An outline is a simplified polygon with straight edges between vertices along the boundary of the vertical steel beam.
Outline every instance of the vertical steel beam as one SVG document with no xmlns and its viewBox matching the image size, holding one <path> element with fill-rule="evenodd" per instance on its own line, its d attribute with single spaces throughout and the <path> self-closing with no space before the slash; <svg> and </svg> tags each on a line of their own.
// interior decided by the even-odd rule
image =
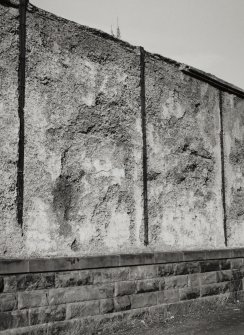
<svg viewBox="0 0 244 335">
<path fill-rule="evenodd" d="M 224 143 L 224 139 L 223 120 L 223 94 L 221 90 L 219 90 L 219 99 L 220 119 L 220 138 L 221 158 L 221 185 L 222 183 L 221 190 L 222 201 L 223 215 L 223 220 L 224 238 L 225 246 L 228 246 L 227 225 L 226 204 L 226 199 L 225 194 L 226 190 L 225 179 L 225 160 Z"/>
<path fill-rule="evenodd" d="M 18 80 L 18 105 L 19 127 L 19 136 L 18 151 L 17 174 L 17 202 L 17 219 L 18 223 L 22 228 L 23 224 L 23 209 L 24 187 L 24 148 L 25 132 L 24 117 L 25 95 L 25 87 L 26 55 L 26 13 L 28 2 L 28 0 L 19 0 L 19 57 Z"/>
<path fill-rule="evenodd" d="M 148 245 L 149 241 L 148 236 L 148 195 L 147 172 L 148 171 L 147 164 L 147 143 L 146 122 L 145 89 L 145 52 L 143 48 L 144 47 L 140 47 L 140 89 L 141 111 L 141 117 L 142 131 L 143 151 L 142 155 L 143 155 L 142 161 L 143 167 L 143 202 L 144 224 L 144 245 Z"/>
</svg>

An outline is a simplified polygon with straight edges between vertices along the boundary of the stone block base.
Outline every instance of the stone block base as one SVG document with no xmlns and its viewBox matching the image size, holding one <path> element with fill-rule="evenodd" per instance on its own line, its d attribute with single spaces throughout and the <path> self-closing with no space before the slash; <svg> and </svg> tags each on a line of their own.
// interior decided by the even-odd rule
<svg viewBox="0 0 244 335">
<path fill-rule="evenodd" d="M 244 249 L 222 250 L 173 253 L 164 253 L 76 258 L 38 259 L 23 260 L 5 259 L 0 260 L 0 334 L 84 334 L 95 333 L 109 324 L 125 322 L 129 324 L 132 319 L 160 317 L 160 320 L 178 314 L 186 314 L 192 309 L 201 308 L 207 304 L 222 304 L 231 299 L 235 300 L 244 301 L 243 285 L 244 281 Z"/>
</svg>

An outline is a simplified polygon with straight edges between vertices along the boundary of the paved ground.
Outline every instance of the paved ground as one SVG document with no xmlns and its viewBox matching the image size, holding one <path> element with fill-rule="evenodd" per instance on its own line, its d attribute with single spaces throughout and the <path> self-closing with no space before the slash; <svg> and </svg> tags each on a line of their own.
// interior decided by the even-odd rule
<svg viewBox="0 0 244 335">
<path fill-rule="evenodd" d="M 209 312 L 204 315 L 194 315 L 182 317 L 178 319 L 172 319 L 159 324 L 146 324 L 142 320 L 140 325 L 133 328 L 120 330 L 117 332 L 113 332 L 114 335 L 185 335 L 204 335 L 208 334 L 215 335 L 244 335 L 244 306 L 232 305 L 228 305 L 224 310 L 213 312 Z"/>
</svg>

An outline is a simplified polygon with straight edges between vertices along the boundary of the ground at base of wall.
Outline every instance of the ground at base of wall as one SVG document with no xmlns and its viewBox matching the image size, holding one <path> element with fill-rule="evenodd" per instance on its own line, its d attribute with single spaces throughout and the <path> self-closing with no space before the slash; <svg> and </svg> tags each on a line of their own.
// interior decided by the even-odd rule
<svg viewBox="0 0 244 335">
<path fill-rule="evenodd" d="M 188 314 L 175 315 L 170 316 L 165 320 L 160 320 L 138 319 L 134 321 L 134 324 L 126 325 L 126 324 L 114 326 L 112 330 L 106 330 L 96 333 L 99 335 L 166 335 L 204 335 L 208 334 L 217 335 L 244 335 L 244 303 L 235 302 L 237 303 L 229 303 L 217 306 L 214 305 L 193 311 Z"/>
</svg>

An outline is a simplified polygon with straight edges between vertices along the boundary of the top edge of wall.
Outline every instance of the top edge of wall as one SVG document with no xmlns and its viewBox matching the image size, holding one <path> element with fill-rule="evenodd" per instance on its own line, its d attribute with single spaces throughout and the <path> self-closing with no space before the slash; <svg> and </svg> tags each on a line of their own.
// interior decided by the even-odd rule
<svg viewBox="0 0 244 335">
<path fill-rule="evenodd" d="M 147 57 L 154 59 L 160 60 L 176 67 L 181 71 L 186 74 L 197 79 L 207 83 L 223 91 L 237 96 L 244 99 L 244 90 L 226 81 L 219 78 L 212 74 L 203 71 L 191 66 L 179 62 L 167 57 L 163 56 L 159 54 L 153 53 L 146 51 Z M 41 16 L 53 21 L 59 21 L 65 24 L 72 24 L 78 28 L 97 36 L 114 42 L 119 44 L 129 50 L 138 53 L 140 53 L 139 46 L 134 46 L 127 42 L 117 38 L 105 32 L 98 29 L 92 28 L 64 18 L 37 7 L 30 3 L 29 2 L 27 10 L 29 13 L 38 14 Z M 19 0 L 0 0 L 0 6 L 10 7 L 17 8 L 18 6 Z"/>
<path fill-rule="evenodd" d="M 188 75 L 195 78 L 208 83 L 213 86 L 221 90 L 238 96 L 244 99 L 244 90 L 209 73 L 207 73 L 194 67 L 184 64 L 169 58 L 163 56 L 159 54 L 153 53 L 146 51 L 148 57 L 155 59 L 161 60 L 179 68 L 179 70 Z M 39 8 L 29 3 L 28 8 L 28 13 L 35 13 L 45 17 L 47 19 L 59 21 L 68 24 L 72 23 L 73 25 L 90 33 L 105 39 L 110 40 L 121 45 L 128 49 L 132 51 L 139 52 L 139 47 L 131 44 L 125 41 L 119 39 L 109 34 L 98 29 L 92 28 L 61 17 Z"/>
</svg>

